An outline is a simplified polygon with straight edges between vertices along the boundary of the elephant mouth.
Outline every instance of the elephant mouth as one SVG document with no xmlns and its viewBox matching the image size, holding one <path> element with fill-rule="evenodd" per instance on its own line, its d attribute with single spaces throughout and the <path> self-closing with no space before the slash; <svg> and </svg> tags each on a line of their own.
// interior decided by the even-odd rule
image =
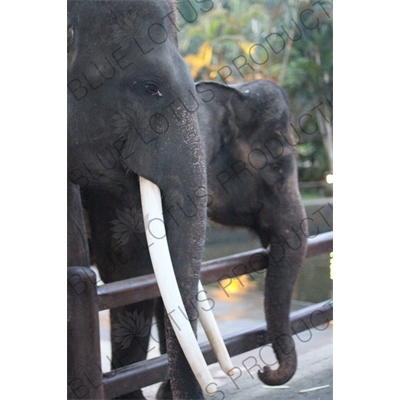
<svg viewBox="0 0 400 400">
<path fill-rule="evenodd" d="M 169 250 L 164 223 L 160 190 L 158 186 L 143 177 L 139 177 L 140 190 L 146 237 L 154 272 L 167 314 L 170 318 L 172 326 L 187 360 L 202 389 L 209 395 L 215 394 L 217 389 L 199 346 L 186 312 L 176 279 Z M 231 375 L 233 370 L 233 366 L 211 310 L 205 312 L 202 307 L 199 307 L 199 317 L 221 367 L 226 374 Z M 205 292 L 199 280 L 199 295 Z M 182 311 L 171 317 L 172 312 L 179 309 Z M 204 307 L 204 298 L 202 302 Z"/>
</svg>

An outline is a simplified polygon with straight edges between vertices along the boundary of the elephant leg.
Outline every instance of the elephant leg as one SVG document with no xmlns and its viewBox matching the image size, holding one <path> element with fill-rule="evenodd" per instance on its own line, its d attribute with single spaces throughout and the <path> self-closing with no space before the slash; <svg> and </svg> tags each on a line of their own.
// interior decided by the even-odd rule
<svg viewBox="0 0 400 400">
<path fill-rule="evenodd" d="M 147 357 L 154 302 L 153 300 L 147 300 L 141 302 L 118 308 L 112 309 L 110 313 L 111 321 L 112 353 L 112 365 L 113 369 L 117 368 L 144 360 Z"/>
<path fill-rule="evenodd" d="M 148 300 L 111 310 L 111 327 L 112 349 L 112 369 L 114 369 L 141 361 L 145 360 L 148 353 L 149 340 L 152 321 L 152 317 L 154 309 L 154 300 Z M 145 399 L 141 389 L 116 398 L 118 399 Z"/>
<path fill-rule="evenodd" d="M 159 349 L 161 354 L 167 354 L 166 342 L 165 323 L 164 324 L 165 315 L 165 311 L 163 302 L 161 297 L 156 299 L 155 308 L 155 316 L 158 334 L 159 342 Z M 172 396 L 171 381 L 167 380 L 162 383 L 157 392 L 156 398 L 160 400 L 169 400 L 174 398 Z"/>
<path fill-rule="evenodd" d="M 135 191 L 134 183 L 126 181 L 126 189 L 116 195 L 107 191 L 93 190 L 84 192 L 84 201 L 90 222 L 92 243 L 91 250 L 93 259 L 104 282 L 108 283 L 152 273 L 152 269 L 144 235 L 141 223 L 143 218 L 140 209 L 140 200 Z M 153 299 L 110 310 L 111 326 L 111 343 L 112 351 L 111 366 L 112 370 L 134 363 L 145 360 L 147 355 L 151 324 L 154 311 L 154 300 Z M 141 389 L 118 398 L 129 399 L 144 399 Z"/>
<path fill-rule="evenodd" d="M 165 326 L 164 322 L 165 314 L 165 310 L 163 302 L 161 297 L 160 297 L 156 299 L 155 304 L 155 312 L 154 312 L 156 323 L 159 340 L 159 346 L 160 354 L 167 354 L 166 343 Z"/>
<path fill-rule="evenodd" d="M 173 395 L 171 385 L 171 381 L 169 380 L 163 381 L 159 388 L 156 395 L 156 399 L 161 400 L 171 400 L 173 399 Z"/>
</svg>

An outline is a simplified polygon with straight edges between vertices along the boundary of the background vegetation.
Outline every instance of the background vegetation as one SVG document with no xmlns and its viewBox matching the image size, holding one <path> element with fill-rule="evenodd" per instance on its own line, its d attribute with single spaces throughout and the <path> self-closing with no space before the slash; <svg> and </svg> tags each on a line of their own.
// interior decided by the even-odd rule
<svg viewBox="0 0 400 400">
<path fill-rule="evenodd" d="M 182 0 L 177 2 L 181 16 L 179 30 L 180 48 L 195 80 L 210 80 L 227 84 L 256 79 L 269 79 L 281 85 L 289 98 L 292 114 L 292 129 L 297 148 L 300 181 L 320 181 L 325 179 L 325 175 L 332 172 L 333 72 L 333 53 L 332 46 L 333 24 L 332 1 L 299 0 Z"/>
</svg>

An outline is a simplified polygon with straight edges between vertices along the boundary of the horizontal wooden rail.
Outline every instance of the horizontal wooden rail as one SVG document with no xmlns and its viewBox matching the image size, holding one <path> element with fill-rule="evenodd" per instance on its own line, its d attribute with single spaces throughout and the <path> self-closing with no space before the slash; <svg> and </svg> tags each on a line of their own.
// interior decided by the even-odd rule
<svg viewBox="0 0 400 400">
<path fill-rule="evenodd" d="M 109 309 L 146 300 L 160 296 L 157 283 L 153 274 L 143 276 L 101 285 L 97 289 L 99 310 Z M 267 268 L 267 253 L 265 249 L 261 248 L 209 261 L 202 264 L 201 273 L 201 280 L 203 284 L 207 284 L 231 277 L 236 277 L 241 275 L 259 271 Z M 308 239 L 308 243 L 307 258 L 311 257 L 331 251 L 333 247 L 333 232 L 320 233 L 315 237 Z"/>
</svg>

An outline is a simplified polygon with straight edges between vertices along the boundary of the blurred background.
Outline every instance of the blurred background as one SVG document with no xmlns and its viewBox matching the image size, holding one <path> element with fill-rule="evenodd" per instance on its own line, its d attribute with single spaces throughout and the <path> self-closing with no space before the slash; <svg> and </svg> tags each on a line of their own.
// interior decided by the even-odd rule
<svg viewBox="0 0 400 400">
<path fill-rule="evenodd" d="M 235 83 L 257 79 L 269 79 L 280 85 L 285 91 L 289 99 L 292 113 L 292 129 L 298 153 L 299 179 L 301 183 L 311 182 L 315 185 L 302 185 L 304 196 L 327 194 L 326 178 L 332 171 L 333 72 L 333 51 L 332 47 L 333 19 L 332 1 L 266 0 L 182 0 L 177 3 L 181 15 L 179 30 L 180 50 L 190 68 L 194 80 L 210 80 L 222 83 Z"/>
<path fill-rule="evenodd" d="M 183 0 L 177 2 L 180 15 L 179 32 L 180 50 L 189 67 L 194 81 L 207 80 L 229 84 L 258 79 L 269 79 L 280 85 L 284 90 L 289 100 L 292 116 L 291 129 L 296 145 L 300 189 L 310 224 L 310 235 L 333 230 L 333 156 L 332 152 L 333 130 L 333 6 L 331 1 L 264 0 Z M 332 281 L 333 253 L 307 259 L 298 280 L 293 298 L 293 307 L 297 308 L 332 297 Z M 230 229 L 210 223 L 208 229 L 205 259 L 212 259 L 260 247 L 259 240 L 243 229 Z M 246 297 L 252 305 L 256 300 L 252 298 L 258 293 L 262 293 L 264 276 L 255 273 L 255 277 L 245 276 L 239 281 L 231 283 L 226 290 L 232 292 L 230 298 L 214 284 L 213 295 L 230 302 L 240 298 L 239 305 Z M 260 318 L 264 318 L 260 309 Z"/>
</svg>

